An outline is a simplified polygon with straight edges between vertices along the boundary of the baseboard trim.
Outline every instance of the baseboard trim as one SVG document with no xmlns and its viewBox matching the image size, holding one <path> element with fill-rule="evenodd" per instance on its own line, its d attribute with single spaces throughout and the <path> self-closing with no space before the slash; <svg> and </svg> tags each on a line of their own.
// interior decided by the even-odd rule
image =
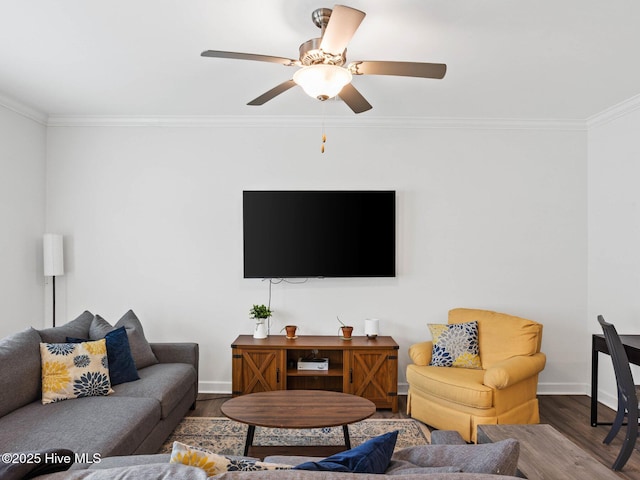
<svg viewBox="0 0 640 480">
<path fill-rule="evenodd" d="M 590 395 L 590 385 L 582 383 L 539 383 L 537 391 L 538 395 Z M 231 394 L 232 388 L 231 382 L 199 381 L 199 393 Z M 617 397 L 613 396 L 609 392 L 598 391 L 598 401 L 614 409 L 617 404 Z M 406 395 L 408 392 L 408 383 L 401 381 L 398 385 L 398 395 Z"/>
<path fill-rule="evenodd" d="M 199 381 L 199 393 L 206 393 L 227 394 L 231 394 L 232 390 L 232 386 L 231 382 L 221 382 L 203 381 Z"/>
</svg>

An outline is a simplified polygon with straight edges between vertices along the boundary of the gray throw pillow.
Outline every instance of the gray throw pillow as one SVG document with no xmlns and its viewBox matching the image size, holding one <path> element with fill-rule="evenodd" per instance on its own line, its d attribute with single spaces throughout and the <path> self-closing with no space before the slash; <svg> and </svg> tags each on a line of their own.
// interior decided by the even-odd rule
<svg viewBox="0 0 640 480">
<path fill-rule="evenodd" d="M 75 319 L 67 323 L 60 326 L 38 330 L 42 343 L 65 343 L 67 337 L 80 338 L 88 338 L 89 328 L 93 319 L 93 315 L 90 311 L 85 311 Z"/>
<path fill-rule="evenodd" d="M 104 338 L 106 334 L 116 329 L 124 326 L 127 333 L 132 356 L 133 357 L 136 369 L 141 369 L 159 362 L 152 350 L 149 343 L 146 339 L 143 328 L 141 323 L 133 311 L 129 310 L 116 324 L 115 326 L 111 326 L 108 322 L 98 315 L 95 315 L 89 329 L 89 338 L 92 340 L 98 340 Z"/>
<path fill-rule="evenodd" d="M 515 476 L 517 469 L 517 464 L 519 456 L 519 442 L 514 439 L 509 439 L 498 442 L 474 445 L 431 445 L 408 447 L 394 453 L 392 460 L 409 462 L 420 467 L 459 467 L 462 472 L 473 473 L 508 475 Z"/>
</svg>

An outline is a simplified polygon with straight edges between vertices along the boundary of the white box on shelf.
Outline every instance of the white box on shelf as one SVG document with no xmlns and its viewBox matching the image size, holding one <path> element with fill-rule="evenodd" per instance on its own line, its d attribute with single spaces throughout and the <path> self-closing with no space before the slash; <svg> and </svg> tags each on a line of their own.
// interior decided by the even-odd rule
<svg viewBox="0 0 640 480">
<path fill-rule="evenodd" d="M 326 371 L 328 371 L 329 367 L 329 358 L 317 358 L 307 359 L 299 358 L 297 365 L 297 369 L 300 370 Z"/>
</svg>

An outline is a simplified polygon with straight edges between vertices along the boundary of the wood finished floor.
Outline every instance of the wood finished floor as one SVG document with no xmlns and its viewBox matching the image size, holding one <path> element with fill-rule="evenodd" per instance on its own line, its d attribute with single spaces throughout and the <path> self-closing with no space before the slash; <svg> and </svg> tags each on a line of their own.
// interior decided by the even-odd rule
<svg viewBox="0 0 640 480">
<path fill-rule="evenodd" d="M 590 400 L 589 396 L 569 395 L 545 395 L 539 397 L 541 423 L 548 423 L 609 468 L 617 456 L 622 444 L 624 436 L 622 430 L 609 446 L 603 444 L 602 440 L 609 431 L 609 426 L 590 427 Z M 223 416 L 219 407 L 232 396 L 219 394 L 202 394 L 198 396 L 195 410 L 189 412 L 188 416 L 203 417 L 218 417 Z M 634 452 L 622 472 L 616 472 L 620 478 L 630 480 L 640 480 L 640 440 Z M 409 418 L 406 414 L 406 396 L 399 396 L 399 413 L 393 413 L 388 410 L 380 410 L 371 418 Z M 599 406 L 599 421 L 612 421 L 615 413 L 604 405 Z"/>
</svg>

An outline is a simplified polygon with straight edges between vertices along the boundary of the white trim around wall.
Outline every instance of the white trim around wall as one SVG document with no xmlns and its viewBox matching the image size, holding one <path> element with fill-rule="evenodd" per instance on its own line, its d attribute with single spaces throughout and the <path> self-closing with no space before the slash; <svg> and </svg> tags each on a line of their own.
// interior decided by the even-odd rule
<svg viewBox="0 0 640 480">
<path fill-rule="evenodd" d="M 467 128 L 490 129 L 559 130 L 582 131 L 609 122 L 640 108 L 640 94 L 610 107 L 585 119 L 562 119 L 454 118 L 349 116 L 325 119 L 317 116 L 279 116 L 257 115 L 213 116 L 174 116 L 160 115 L 138 116 L 86 115 L 63 115 L 49 114 L 6 95 L 0 93 L 0 105 L 23 116 L 46 126 L 55 127 L 84 126 L 167 126 L 190 127 L 215 126 L 301 126 L 317 127 L 318 122 L 323 120 L 344 127 L 364 127 L 417 128 Z"/>
<path fill-rule="evenodd" d="M 7 96 L 0 93 L 0 105 L 16 113 L 43 125 L 46 125 L 48 117 L 44 112 L 38 110 Z"/>
<path fill-rule="evenodd" d="M 47 122 L 48 127 L 216 127 L 301 127 L 317 128 L 320 122 L 333 126 L 365 128 L 370 127 L 398 128 L 405 129 L 446 128 L 450 129 L 461 128 L 500 130 L 542 130 L 585 131 L 587 127 L 583 120 L 511 119 L 453 118 L 349 116 L 341 117 L 302 116 L 282 115 L 188 116 L 106 116 L 50 115 Z"/>
<path fill-rule="evenodd" d="M 640 108 L 640 94 L 608 108 L 601 112 L 586 119 L 586 125 L 590 128 L 602 125 L 628 114 Z"/>
<path fill-rule="evenodd" d="M 538 395 L 590 395 L 590 386 L 583 383 L 566 384 L 546 383 L 539 383 L 537 391 Z M 231 382 L 219 382 L 199 381 L 199 393 L 209 393 L 230 394 L 232 390 L 231 386 Z M 598 396 L 598 400 L 605 405 L 615 408 L 617 400 L 605 392 L 599 391 Z M 408 385 L 405 381 L 398 384 L 398 395 L 406 395 L 408 391 Z"/>
</svg>

